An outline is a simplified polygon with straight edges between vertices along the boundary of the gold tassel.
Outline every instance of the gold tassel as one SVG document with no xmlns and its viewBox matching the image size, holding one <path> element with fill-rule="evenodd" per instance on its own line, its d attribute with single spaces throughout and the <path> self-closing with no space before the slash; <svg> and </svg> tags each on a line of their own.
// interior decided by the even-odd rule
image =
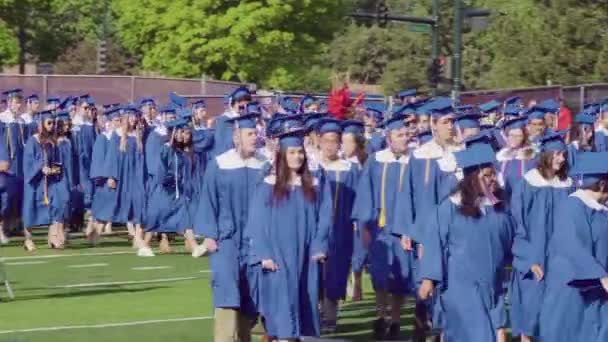
<svg viewBox="0 0 608 342">
<path fill-rule="evenodd" d="M 427 185 L 429 181 L 430 177 L 430 167 L 431 159 L 426 159 L 425 170 L 425 176 L 424 181 L 425 185 Z"/>
<path fill-rule="evenodd" d="M 386 225 L 386 204 L 385 193 L 386 181 L 387 175 L 388 163 L 384 163 L 383 168 L 381 182 L 381 200 L 380 198 L 381 203 L 380 214 L 379 213 L 378 226 L 380 228 L 384 228 Z"/>
</svg>

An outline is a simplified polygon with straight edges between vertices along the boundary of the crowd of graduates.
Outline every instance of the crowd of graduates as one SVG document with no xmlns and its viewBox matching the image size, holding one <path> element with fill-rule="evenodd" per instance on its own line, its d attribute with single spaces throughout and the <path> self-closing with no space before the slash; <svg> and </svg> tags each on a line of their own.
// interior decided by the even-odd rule
<svg viewBox="0 0 608 342">
<path fill-rule="evenodd" d="M 298 103 L 284 97 L 272 109 L 257 104 L 248 88 L 237 88 L 227 98 L 226 111 L 218 117 L 207 112 L 204 100 L 191 103 L 172 92 L 167 105 L 159 107 L 153 98 L 143 98 L 138 104 L 97 106 L 89 95 L 42 101 L 35 95 L 24 98 L 19 88 L 5 92 L 6 108 L 0 115 L 0 243 L 8 244 L 8 232 L 23 229 L 25 250 L 36 251 L 31 229 L 47 226 L 49 248 L 64 248 L 71 233 L 81 227 L 92 244 L 114 224 L 125 224 L 138 256 L 155 256 L 150 244 L 160 240 L 160 252 L 169 252 L 172 235 L 183 235 L 186 247 L 196 258 L 207 254 L 211 269 L 216 341 L 250 341 L 252 326 L 261 321 L 267 340 L 289 341 L 336 331 L 340 304 L 347 296 L 354 301 L 362 300 L 362 272 L 368 270 L 375 294 L 376 319 L 371 323 L 376 340 L 400 339 L 400 319 L 406 297 L 416 298 L 414 339 L 421 340 L 433 332 L 444 341 L 507 341 L 507 329 L 523 341 L 608 341 L 608 101 L 586 104 L 567 130 L 557 130 L 559 103 L 553 99 L 540 99 L 527 105 L 518 97 L 464 107 L 445 97 L 423 98 L 412 89 L 399 93 L 392 107 L 361 101 L 346 101 L 340 110 L 308 95 Z"/>
</svg>

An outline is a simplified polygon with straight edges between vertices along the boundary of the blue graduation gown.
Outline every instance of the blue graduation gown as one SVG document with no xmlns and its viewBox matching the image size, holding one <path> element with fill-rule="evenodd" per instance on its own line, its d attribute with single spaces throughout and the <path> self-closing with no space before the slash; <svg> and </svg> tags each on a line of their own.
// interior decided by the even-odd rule
<svg viewBox="0 0 608 342">
<path fill-rule="evenodd" d="M 193 223 L 189 203 L 193 202 L 197 178 L 201 170 L 196 168 L 199 164 L 197 160 L 198 155 L 177 150 L 166 144 L 161 151 L 159 169 L 156 174 L 160 182 L 153 187 L 148 203 L 146 225 L 147 231 L 171 233 L 182 233 L 187 229 L 192 228 Z"/>
<path fill-rule="evenodd" d="M 78 160 L 76 154 L 73 144 L 70 138 L 66 137 L 58 138 L 58 147 L 62 168 L 62 172 L 66 175 L 68 188 L 70 192 L 70 200 L 68 204 L 68 210 L 66 220 L 75 216 L 73 216 L 75 212 L 82 209 L 82 199 L 81 192 L 77 189 L 79 182 Z"/>
<path fill-rule="evenodd" d="M 604 152 L 608 151 L 608 130 L 604 128 L 598 128 L 594 133 L 594 140 L 597 153 L 598 152 Z"/>
<path fill-rule="evenodd" d="M 89 177 L 93 185 L 93 191 L 91 207 L 91 211 L 93 216 L 96 220 L 100 220 L 100 217 L 112 217 L 116 205 L 117 193 L 106 186 L 107 178 L 103 177 L 104 172 L 102 170 L 105 164 L 105 159 L 110 141 L 113 132 L 105 132 L 98 135 L 93 146 L 91 161 L 91 167 Z"/>
<path fill-rule="evenodd" d="M 567 158 L 570 169 L 571 169 L 575 166 L 577 157 L 580 153 L 589 152 L 591 151 L 591 148 L 588 148 L 584 149 L 579 147 L 578 141 L 574 141 L 567 145 Z"/>
<path fill-rule="evenodd" d="M 513 336 L 536 336 L 538 332 L 539 313 L 542 305 L 545 281 L 537 282 L 530 269 L 532 265 L 537 264 L 546 271 L 547 246 L 558 222 L 556 217 L 557 209 L 573 189 L 571 178 L 561 182 L 557 179 L 547 181 L 541 176 L 537 169 L 532 169 L 525 174 L 524 178 L 514 190 L 511 200 L 511 209 L 517 225 L 513 248 L 513 270 L 510 288 L 510 296 L 511 302 L 510 313 L 512 325 Z"/>
<path fill-rule="evenodd" d="M 11 120 L 4 122 L 0 122 L 0 141 L 4 142 L 7 149 L 10 160 L 10 172 L 7 173 L 8 183 L 11 184 L 11 194 L 7 210 L 10 217 L 16 218 L 20 217 L 24 190 L 23 187 L 23 179 L 24 147 L 27 141 L 24 138 L 24 133 L 21 125 L 18 121 Z"/>
<path fill-rule="evenodd" d="M 383 132 L 379 131 L 376 131 L 372 133 L 370 137 L 367 141 L 366 148 L 367 154 L 370 155 L 386 148 L 386 138 Z"/>
<path fill-rule="evenodd" d="M 97 136 L 96 128 L 91 124 L 82 124 L 74 128 L 72 132 L 72 139 L 74 142 L 76 155 L 78 163 L 78 177 L 79 185 L 78 190 L 82 193 L 83 201 L 83 208 L 91 208 L 91 205 L 93 197 L 94 186 L 92 181 L 90 178 L 93 154 L 93 149 Z"/>
<path fill-rule="evenodd" d="M 196 234 L 216 240 L 218 245 L 218 251 L 209 255 L 210 267 L 213 273 L 211 284 L 213 295 L 213 303 L 215 308 L 240 308 L 243 313 L 254 317 L 256 311 L 249 295 L 248 274 L 246 258 L 247 252 L 243 237 L 250 203 L 256 184 L 261 180 L 265 159 L 260 155 L 244 160 L 235 149 L 230 149 L 214 158 L 207 167 L 202 190 L 198 201 L 199 205 L 194 222 L 194 230 Z"/>
<path fill-rule="evenodd" d="M 532 147 L 528 150 L 521 150 L 514 152 L 509 149 L 502 149 L 497 154 L 497 167 L 499 184 L 504 189 L 508 200 L 510 199 L 514 188 L 520 183 L 526 173 L 530 170 L 536 167 L 537 162 Z M 527 154 L 529 150 L 531 154 Z"/>
<path fill-rule="evenodd" d="M 561 224 L 555 226 L 555 230 L 549 245 L 549 249 L 546 274 L 546 287 L 543 304 L 540 314 L 540 330 L 539 341 L 563 342 L 576 341 L 606 341 L 606 336 L 600 339 L 599 333 L 608 327 L 608 316 L 602 312 L 602 306 L 606 306 L 606 295 L 598 280 L 608 275 L 608 209 L 590 197 L 582 190 L 578 190 L 561 203 L 557 210 L 557 218 Z M 597 286 L 588 286 L 595 281 Z"/>
<path fill-rule="evenodd" d="M 332 213 L 331 195 L 328 182 L 323 186 L 316 180 L 317 200 L 311 203 L 304 197 L 301 186 L 295 185 L 287 198 L 277 204 L 272 202 L 272 195 L 275 179 L 272 175 L 267 177 L 260 184 L 253 197 L 246 230 L 247 241 L 250 243 L 249 260 L 252 265 L 259 265 L 262 260 L 272 259 L 280 268 L 275 272 L 260 271 L 258 293 L 259 300 L 258 305 L 259 312 L 265 319 L 265 325 L 268 335 L 283 339 L 298 338 L 302 336 L 320 336 L 318 303 L 319 297 L 319 263 L 312 260 L 313 255 L 323 254 L 327 255 Z"/>
<path fill-rule="evenodd" d="M 460 194 L 455 194 L 444 200 L 430 216 L 425 236 L 424 256 L 421 260 L 420 269 L 420 277 L 441 284 L 438 301 L 442 304 L 444 320 L 443 328 L 445 341 L 468 341 L 477 342 L 496 341 L 496 330 L 507 326 L 507 315 L 504 301 L 505 291 L 503 286 L 504 268 L 510 258 L 510 252 L 514 231 L 514 222 L 508 212 L 497 210 L 486 201 L 482 201 L 482 214 L 479 218 L 467 217 L 459 212 Z"/>
<path fill-rule="evenodd" d="M 389 291 L 394 294 L 403 295 L 409 293 L 413 288 L 412 270 L 414 263 L 414 253 L 404 251 L 400 244 L 400 237 L 395 235 L 395 217 L 400 210 L 408 210 L 396 205 L 396 195 L 405 185 L 409 156 L 403 156 L 397 160 L 389 149 L 385 149 L 370 156 L 366 162 L 360 177 L 352 217 L 361 229 L 367 228 L 372 238 L 369 248 L 370 272 L 374 289 L 378 290 Z M 384 213 L 384 226 L 381 221 Z"/>
<path fill-rule="evenodd" d="M 148 172 L 147 176 L 150 183 L 149 185 L 151 188 L 156 181 L 157 183 L 156 173 L 159 169 L 161 151 L 163 147 L 169 138 L 166 131 L 160 128 L 156 128 L 156 129 L 150 132 L 146 141 L 145 142 L 145 154 Z"/>
<path fill-rule="evenodd" d="M 121 137 L 117 134 L 113 134 L 108 144 L 107 153 L 104 162 L 104 166 L 101 171 L 102 178 L 112 178 L 116 180 L 117 184 L 117 189 L 109 189 L 107 186 L 103 187 L 116 197 L 115 207 L 113 211 L 102 211 L 97 213 L 98 219 L 105 222 L 109 221 L 122 223 L 131 222 L 135 224 L 143 224 L 143 215 L 145 211 L 145 182 L 146 168 L 144 150 L 140 151 L 135 137 L 130 134 L 127 138 L 127 146 L 124 152 L 120 150 L 120 143 Z"/>
<path fill-rule="evenodd" d="M 15 191 L 14 177 L 11 177 L 10 173 L 6 172 L 0 172 L 0 219 L 4 219 L 10 212 L 11 208 L 11 204 L 10 200 Z M 0 140 L 0 162 L 11 162 L 8 150 L 4 142 Z"/>
<path fill-rule="evenodd" d="M 353 228 L 354 232 L 353 237 L 353 251 L 351 263 L 351 267 L 353 272 L 362 272 L 364 268 L 368 262 L 368 250 L 363 241 L 363 234 L 361 226 L 358 222 L 354 221 L 353 224 Z M 356 175 L 360 178 L 363 166 L 359 162 L 356 157 L 349 160 L 356 166 L 358 171 Z M 358 179 L 357 181 L 357 186 L 355 189 L 355 194 L 358 187 Z"/>
<path fill-rule="evenodd" d="M 335 160 L 337 161 L 326 163 L 321 163 L 325 176 L 325 180 L 328 184 L 331 192 L 332 214 L 333 215 L 331 232 L 329 239 L 328 259 L 324 266 L 324 288 L 325 296 L 331 300 L 337 300 L 346 298 L 346 290 L 353 250 L 353 239 L 354 231 L 351 216 L 358 179 L 358 166 L 345 160 Z"/>
<path fill-rule="evenodd" d="M 25 228 L 47 225 L 54 223 L 63 223 L 67 214 L 69 198 L 68 178 L 65 173 L 45 177 L 42 172 L 44 166 L 53 166 L 54 164 L 61 163 L 61 158 L 59 150 L 56 146 L 48 143 L 42 146 L 38 140 L 38 136 L 34 135 L 28 141 L 25 147 L 24 156 L 24 193 L 22 211 L 23 209 L 23 220 Z"/>
<path fill-rule="evenodd" d="M 224 113 L 216 118 L 215 124 L 214 141 L 214 149 L 213 153 L 217 155 L 221 154 L 233 148 L 234 147 L 233 138 L 233 125 L 227 122 L 230 118 L 230 117 L 239 116 L 233 113 Z"/>
</svg>

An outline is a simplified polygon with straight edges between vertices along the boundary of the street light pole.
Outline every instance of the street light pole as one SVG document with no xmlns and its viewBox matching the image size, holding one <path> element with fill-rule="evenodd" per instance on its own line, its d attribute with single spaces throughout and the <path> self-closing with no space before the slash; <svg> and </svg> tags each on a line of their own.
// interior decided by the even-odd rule
<svg viewBox="0 0 608 342">
<path fill-rule="evenodd" d="M 452 97 L 457 103 L 460 94 L 462 79 L 462 35 L 463 15 L 462 0 L 454 0 L 454 39 L 454 44 L 452 72 L 453 84 Z"/>
<path fill-rule="evenodd" d="M 434 19 L 434 23 L 432 25 L 432 46 L 431 57 L 433 62 L 439 58 L 439 4 L 439 0 L 433 0 L 432 5 L 432 18 Z M 437 96 L 437 87 L 435 84 L 432 89 L 432 96 Z"/>
</svg>

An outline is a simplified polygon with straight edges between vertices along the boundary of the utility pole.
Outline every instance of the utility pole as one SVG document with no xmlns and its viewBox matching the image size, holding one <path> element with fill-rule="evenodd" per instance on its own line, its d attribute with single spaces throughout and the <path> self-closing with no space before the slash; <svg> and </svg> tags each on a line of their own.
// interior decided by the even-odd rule
<svg viewBox="0 0 608 342">
<path fill-rule="evenodd" d="M 432 25 L 432 48 L 431 55 L 433 66 L 439 59 L 439 4 L 439 0 L 433 0 L 432 5 L 432 18 L 434 19 L 434 23 Z M 432 84 L 432 96 L 437 96 L 437 88 L 438 84 Z"/>
<path fill-rule="evenodd" d="M 454 41 L 453 54 L 452 59 L 453 63 L 452 74 L 453 85 L 452 94 L 452 99 L 457 102 L 460 94 L 462 71 L 462 27 L 463 21 L 462 4 L 462 0 L 454 0 L 454 23 L 453 27 Z"/>
</svg>

